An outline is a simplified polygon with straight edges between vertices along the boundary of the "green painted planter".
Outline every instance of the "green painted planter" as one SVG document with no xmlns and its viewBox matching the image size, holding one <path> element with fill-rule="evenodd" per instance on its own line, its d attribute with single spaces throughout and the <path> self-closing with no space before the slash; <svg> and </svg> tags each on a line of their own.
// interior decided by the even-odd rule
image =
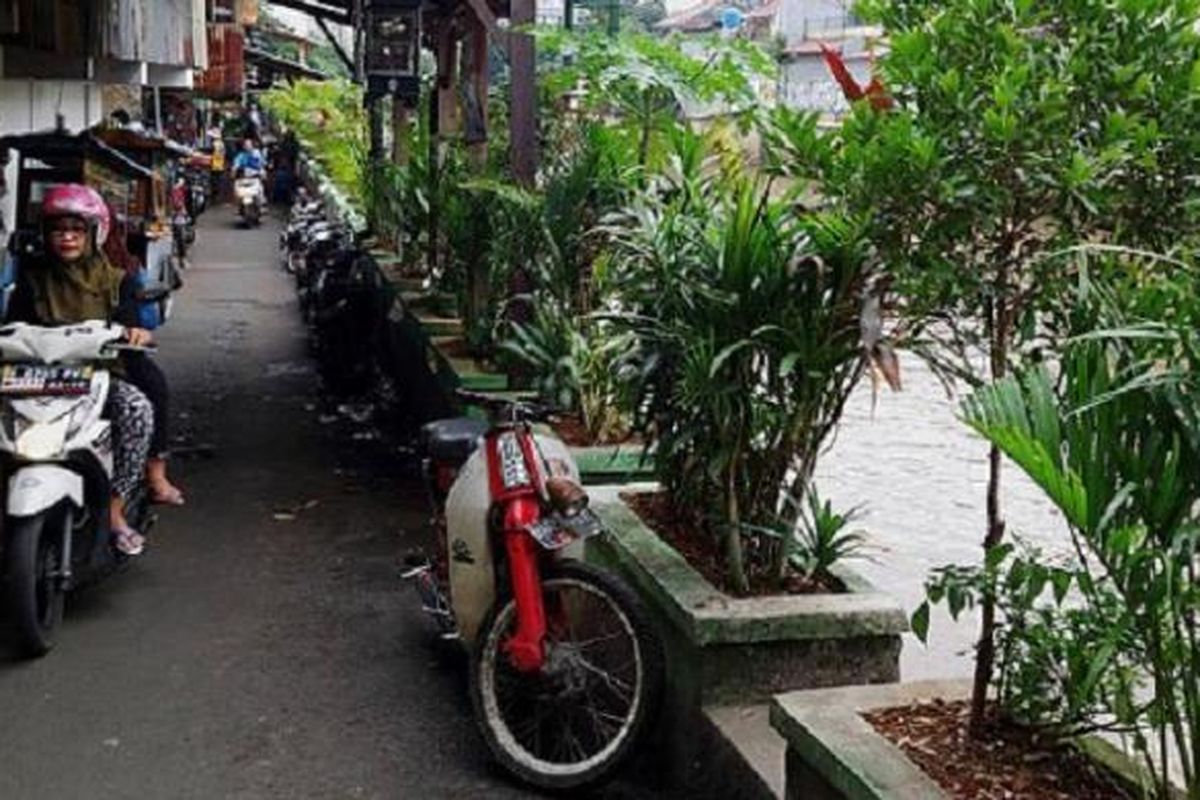
<svg viewBox="0 0 1200 800">
<path fill-rule="evenodd" d="M 704 707 L 763 703 L 776 693 L 805 688 L 898 681 L 901 634 L 907 630 L 907 618 L 898 604 L 847 567 L 834 570 L 848 590 L 844 593 L 733 598 L 712 585 L 677 552 L 650 530 L 620 497 L 621 492 L 651 489 L 653 485 L 591 487 L 591 505 L 604 522 L 609 534 L 588 541 L 587 559 L 616 572 L 640 595 L 663 640 L 667 657 L 668 690 L 664 702 L 660 741 L 669 783 L 687 785 L 705 746 Z"/>
<path fill-rule="evenodd" d="M 644 453 L 644 447 L 639 444 L 625 444 L 621 445 L 600 445 L 569 448 L 580 470 L 581 477 L 584 483 L 589 485 L 610 484 L 621 484 L 651 481 L 654 476 L 654 467 L 651 454 Z"/>
<path fill-rule="evenodd" d="M 434 338 L 445 337 L 462 337 L 464 330 L 462 320 L 457 318 L 428 315 L 424 313 L 418 313 L 418 318 L 430 337 Z"/>
<path fill-rule="evenodd" d="M 786 741 L 785 768 L 785 797 L 789 800 L 949 800 L 949 796 L 900 749 L 863 719 L 863 712 L 938 700 L 952 701 L 969 699 L 972 687 L 968 681 L 924 681 L 873 686 L 862 686 L 789 692 L 773 699 L 770 709 L 770 723 Z M 1083 737 L 1075 745 L 1096 762 L 1104 766 L 1136 796 L 1143 769 L 1106 741 L 1095 737 Z"/>
</svg>

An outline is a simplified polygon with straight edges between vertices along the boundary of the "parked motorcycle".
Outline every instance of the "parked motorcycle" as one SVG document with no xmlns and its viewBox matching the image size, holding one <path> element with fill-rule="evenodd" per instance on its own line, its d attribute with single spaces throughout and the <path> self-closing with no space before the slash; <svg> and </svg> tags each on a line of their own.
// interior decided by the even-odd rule
<svg viewBox="0 0 1200 800">
<path fill-rule="evenodd" d="M 306 322 L 313 323 L 318 286 L 322 276 L 353 244 L 353 235 L 340 224 L 325 222 L 314 225 L 309 229 L 297 257 L 292 263 L 301 312 Z"/>
<path fill-rule="evenodd" d="M 195 243 L 195 232 L 194 221 L 187 213 L 177 212 L 172 216 L 172 254 L 178 267 L 185 268 L 189 264 L 187 259 L 189 248 Z"/>
<path fill-rule="evenodd" d="M 261 171 L 245 169 L 235 178 L 234 191 L 235 200 L 241 221 L 248 227 L 259 225 L 266 201 L 264 184 Z"/>
<path fill-rule="evenodd" d="M 206 165 L 203 169 L 197 168 L 189 168 L 186 173 L 189 192 L 189 214 L 193 219 L 200 216 L 207 208 L 208 204 L 209 184 L 211 180 L 209 169 Z"/>
<path fill-rule="evenodd" d="M 358 246 L 351 244 L 338 249 L 324 263 L 313 279 L 310 307 L 312 345 L 325 386 L 336 393 L 351 394 L 363 393 L 371 389 L 375 376 L 375 342 L 383 311 L 379 306 L 384 295 L 379 272 L 369 254 Z"/>
<path fill-rule="evenodd" d="M 101 418 L 111 385 L 109 367 L 123 345 L 124 328 L 101 321 L 51 328 L 14 324 L 0 328 L 0 460 L 8 477 L 4 524 L 0 544 L 4 596 L 21 652 L 30 657 L 42 656 L 52 648 L 64 613 L 65 593 L 110 574 L 127 559 L 112 547 L 109 523 L 110 484 L 114 465 L 109 421 Z M 151 526 L 146 495 L 141 492 L 125 506 L 131 526 L 143 531 Z"/>
<path fill-rule="evenodd" d="M 411 563 L 403 575 L 415 584 L 424 609 L 434 618 L 443 638 L 461 640 L 471 653 L 470 691 L 478 724 L 493 755 L 506 770 L 532 785 L 553 790 L 577 790 L 609 779 L 638 747 L 656 715 L 663 682 L 663 650 L 636 595 L 614 575 L 580 560 L 585 539 L 603 534 L 601 522 L 591 510 L 569 450 L 560 440 L 533 431 L 532 423 L 545 412 L 523 403 L 497 405 L 488 398 L 468 396 L 472 401 L 489 404 L 499 419 L 494 425 L 463 417 L 434 422 L 423 428 L 424 468 L 437 520 L 437 553 L 431 561 Z"/>
<path fill-rule="evenodd" d="M 284 269 L 294 275 L 302 266 L 303 259 L 313 233 L 323 227 L 333 226 L 325 219 L 323 206 L 318 200 L 308 202 L 298 202 L 292 206 L 287 227 L 280 234 L 281 261 Z"/>
</svg>

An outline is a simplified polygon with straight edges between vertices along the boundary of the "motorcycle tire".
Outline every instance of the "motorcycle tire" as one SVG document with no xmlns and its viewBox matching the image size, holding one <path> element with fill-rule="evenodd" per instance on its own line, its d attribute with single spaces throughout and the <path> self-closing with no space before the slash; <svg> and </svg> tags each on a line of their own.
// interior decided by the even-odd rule
<svg viewBox="0 0 1200 800">
<path fill-rule="evenodd" d="M 47 525 L 47 513 L 8 520 L 5 568 L 5 585 L 6 603 L 20 652 L 27 658 L 40 658 L 53 648 L 65 608 L 65 593 L 61 584 L 55 576 L 61 568 L 61 537 Z"/>
<path fill-rule="evenodd" d="M 475 715 L 485 741 L 499 765 L 521 781 L 544 790 L 575 793 L 609 780 L 621 769 L 649 733 L 658 713 L 663 689 L 664 657 L 661 642 L 652 629 L 639 598 L 622 582 L 606 572 L 584 563 L 565 558 L 545 568 L 542 581 L 548 604 L 552 592 L 572 590 L 601 601 L 618 625 L 617 632 L 576 646 L 581 669 L 573 678 L 584 680 L 583 698 L 598 702 L 606 692 L 612 700 L 620 697 L 614 687 L 625 683 L 582 658 L 586 647 L 620 637 L 631 646 L 629 666 L 633 671 L 627 710 L 621 716 L 589 706 L 593 736 L 588 739 L 599 748 L 589 755 L 573 729 L 561 728 L 562 736 L 553 736 L 554 715 L 541 705 L 553 692 L 547 691 L 557 679 L 549 665 L 555 661 L 551 648 L 565 648 L 561 642 L 548 645 L 547 666 L 535 677 L 516 672 L 506 657 L 503 646 L 515 621 L 515 601 L 510 597 L 503 598 L 495 606 L 478 633 L 470 668 L 470 690 Z M 519 713 L 523 705 L 500 702 L 498 687 L 516 675 L 516 682 L 536 683 L 522 699 L 534 701 L 526 718 L 518 718 L 516 728 L 527 741 L 522 742 L 506 717 Z M 600 728 L 601 713 L 620 721 L 607 723 L 616 730 L 606 741 Z M 563 716 L 581 723 L 585 721 L 577 704 Z M 572 738 L 583 758 L 562 749 Z M 547 757 L 549 751 L 565 753 L 566 760 Z M 563 626 L 568 635 L 576 633 L 574 622 Z M 567 645 L 563 662 L 570 669 L 570 649 Z M 583 602 L 566 603 L 561 607 L 584 608 Z M 552 732 L 544 742 L 543 731 Z M 586 687 L 589 678 L 595 685 Z"/>
</svg>

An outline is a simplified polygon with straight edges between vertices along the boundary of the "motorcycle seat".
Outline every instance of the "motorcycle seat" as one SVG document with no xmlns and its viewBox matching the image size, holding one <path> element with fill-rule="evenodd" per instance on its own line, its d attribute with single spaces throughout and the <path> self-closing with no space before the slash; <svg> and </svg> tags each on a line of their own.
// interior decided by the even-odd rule
<svg viewBox="0 0 1200 800">
<path fill-rule="evenodd" d="M 458 467 L 466 462 L 490 428 L 487 422 L 465 417 L 457 417 L 430 422 L 421 429 L 421 440 L 426 454 L 436 462 L 450 466 Z"/>
</svg>

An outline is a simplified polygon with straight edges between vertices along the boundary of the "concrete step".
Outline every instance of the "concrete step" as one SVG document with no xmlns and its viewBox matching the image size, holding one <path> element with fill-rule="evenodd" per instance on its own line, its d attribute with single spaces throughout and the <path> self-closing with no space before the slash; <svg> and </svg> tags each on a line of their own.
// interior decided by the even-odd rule
<svg viewBox="0 0 1200 800">
<path fill-rule="evenodd" d="M 733 782 L 726 788 L 731 797 L 782 800 L 785 789 L 785 759 L 786 741 L 770 726 L 768 703 L 750 705 L 708 706 L 703 709 L 704 717 L 715 733 L 712 757 L 719 764 L 710 764 L 714 773 L 726 775 Z"/>
<path fill-rule="evenodd" d="M 428 279 L 416 277 L 394 277 L 391 282 L 403 293 L 426 293 L 428 289 Z"/>
<path fill-rule="evenodd" d="M 464 335 L 463 321 L 459 318 L 428 316 L 419 314 L 418 319 L 430 337 L 455 337 Z"/>
</svg>

